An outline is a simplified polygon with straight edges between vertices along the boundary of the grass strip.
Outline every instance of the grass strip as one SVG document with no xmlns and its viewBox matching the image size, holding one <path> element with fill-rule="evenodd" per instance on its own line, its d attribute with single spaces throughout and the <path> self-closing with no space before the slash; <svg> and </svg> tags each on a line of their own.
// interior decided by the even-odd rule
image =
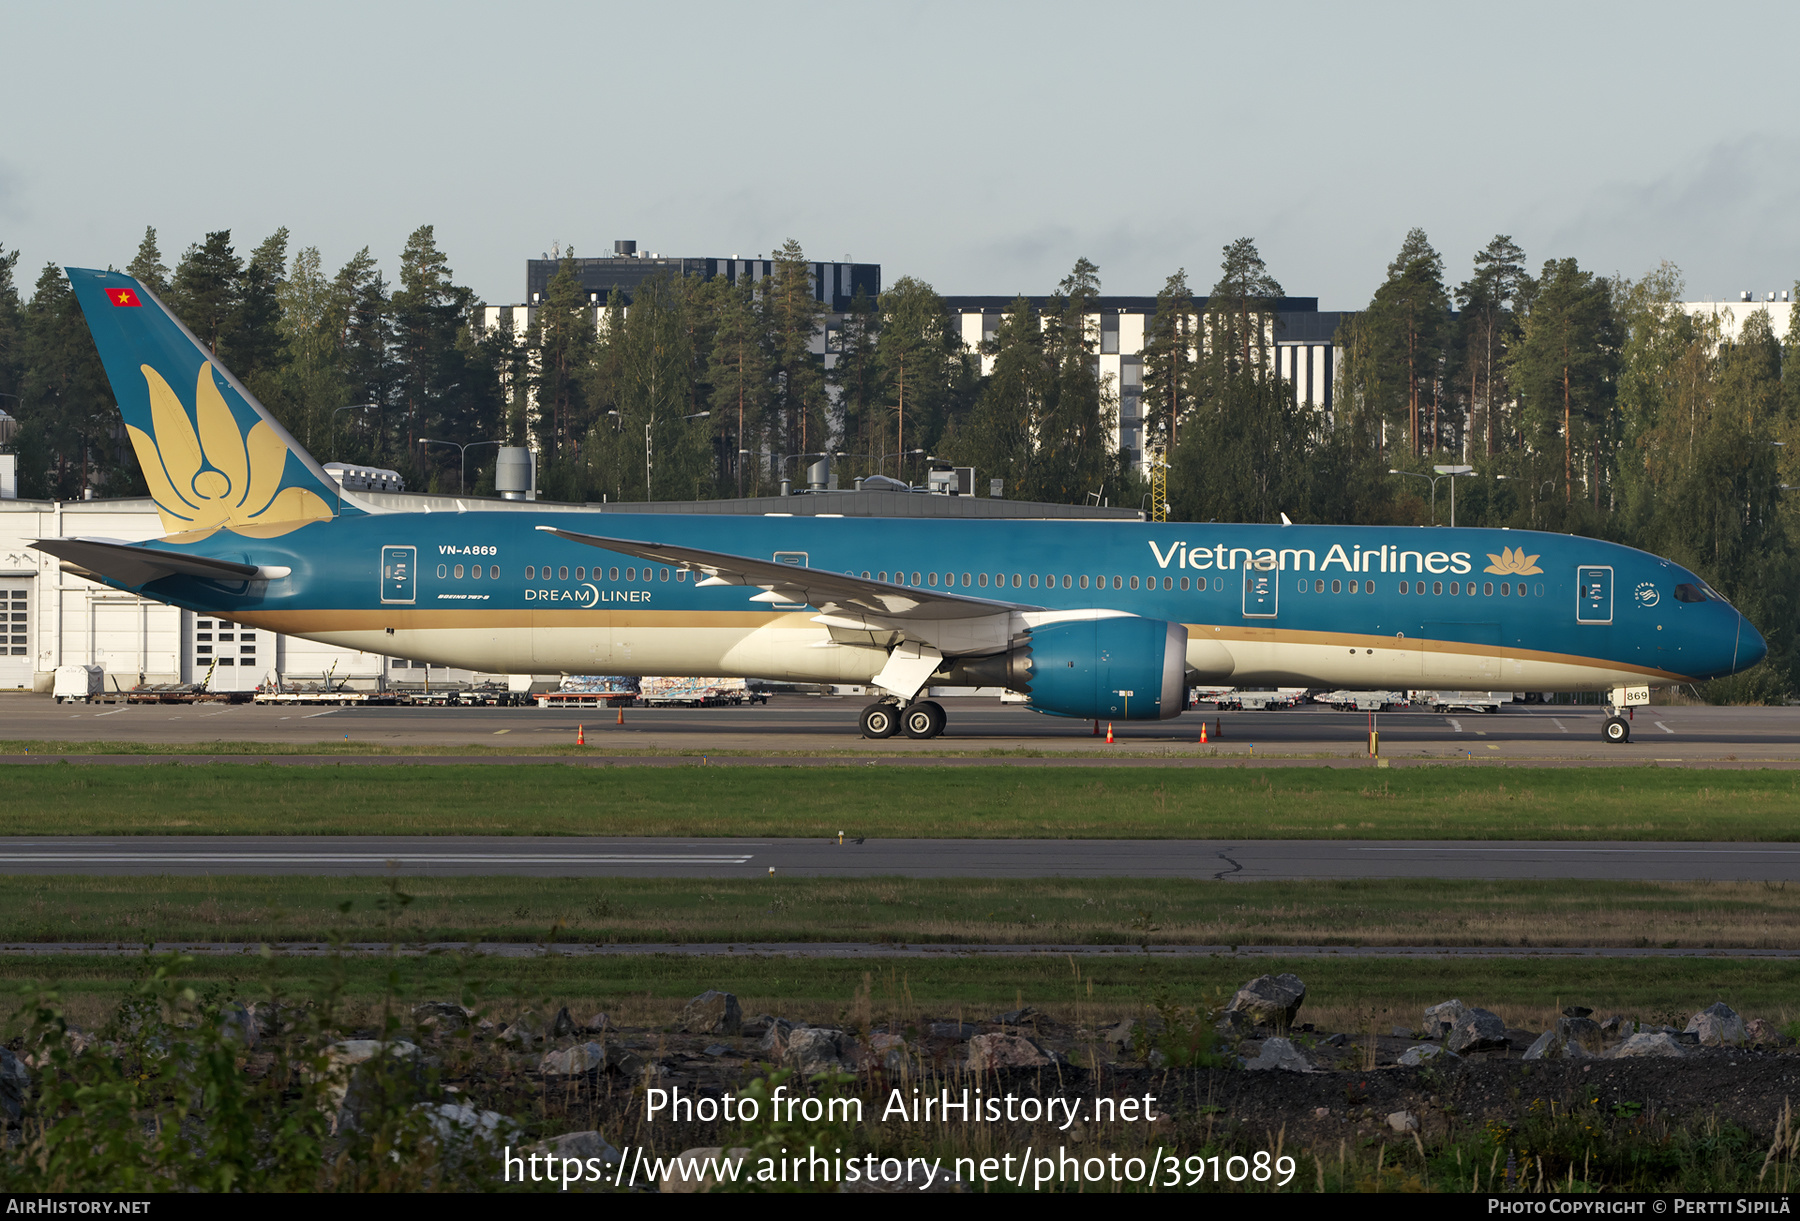
<svg viewBox="0 0 1800 1221">
<path fill-rule="evenodd" d="M 0 876 L 0 941 L 326 941 L 701 943 L 865 941 L 913 944 L 997 943 L 1389 946 L 1783 948 L 1800 944 L 1800 887 L 1764 882 L 1508 881 L 1379 880 L 1200 883 L 1177 879 L 725 879 L 452 877 L 342 878 L 264 876 L 68 876 Z"/>
<path fill-rule="evenodd" d="M 1223 957 L 1174 963 L 1131 956 L 1097 961 L 1050 957 L 995 960 L 920 960 L 876 965 L 843 959 L 699 959 L 668 955 L 597 958 L 495 959 L 450 955 L 414 958 L 267 959 L 183 959 L 171 970 L 204 998 L 249 1000 L 273 994 L 303 997 L 335 989 L 347 1002 L 367 1008 L 455 997 L 503 1016 L 524 1007 L 607 1012 L 626 1024 L 659 1026 L 672 1022 L 684 1001 L 712 987 L 737 994 L 746 1013 L 768 1012 L 815 1021 L 898 1020 L 959 1015 L 971 1019 L 1026 1005 L 1092 1026 L 1140 1013 L 1164 1001 L 1189 1006 L 1221 1006 L 1236 987 L 1255 975 L 1292 971 L 1309 989 L 1300 1020 L 1328 1030 L 1377 1030 L 1418 1023 L 1423 1007 L 1453 997 L 1498 1012 L 1510 1025 L 1541 1028 L 1567 1003 L 1678 1026 L 1693 1012 L 1719 999 L 1745 1014 L 1785 1023 L 1800 1012 L 1800 976 L 1790 964 L 1746 959 L 1578 960 L 1235 960 Z M 136 982 L 169 958 L 121 957 L 0 957 L 0 989 L 23 999 L 46 987 L 57 991 L 75 1021 L 93 1021 L 130 992 Z M 0 1021 L 0 1036 L 19 1020 Z"/>
<path fill-rule="evenodd" d="M 1720 773 L 1658 768 L 1508 772 L 1423 768 L 1384 771 L 1322 768 L 1124 769 L 1089 772 L 1011 768 L 770 767 L 618 769 L 526 764 L 500 769 L 478 765 L 288 768 L 250 763 L 116 767 L 61 764 L 0 766 L 0 834 L 400 834 L 748 836 L 836 836 L 1026 838 L 1281 838 L 1793 841 L 1800 838 L 1800 773 L 1772 770 Z"/>
</svg>

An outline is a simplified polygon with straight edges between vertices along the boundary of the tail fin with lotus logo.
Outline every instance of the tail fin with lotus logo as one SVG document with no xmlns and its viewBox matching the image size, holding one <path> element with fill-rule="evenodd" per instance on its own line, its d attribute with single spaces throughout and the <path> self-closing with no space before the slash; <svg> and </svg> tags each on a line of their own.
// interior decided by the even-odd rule
<svg viewBox="0 0 1800 1221">
<path fill-rule="evenodd" d="M 66 271 L 90 328 L 166 532 L 193 539 L 222 529 L 255 538 L 282 535 L 342 513 L 364 513 L 367 507 L 341 493 L 340 488 L 283 427 L 150 290 L 132 277 L 115 272 L 70 268 Z"/>
</svg>

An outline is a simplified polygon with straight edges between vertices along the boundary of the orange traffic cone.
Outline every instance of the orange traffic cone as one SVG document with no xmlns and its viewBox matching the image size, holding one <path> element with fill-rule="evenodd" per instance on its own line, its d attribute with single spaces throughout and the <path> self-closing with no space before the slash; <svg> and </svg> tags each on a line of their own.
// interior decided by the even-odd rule
<svg viewBox="0 0 1800 1221">
<path fill-rule="evenodd" d="M 585 746 L 584 726 L 578 724 L 577 746 Z"/>
<path fill-rule="evenodd" d="M 1106 742 L 1113 745 L 1114 741 L 1113 724 L 1109 721 L 1107 729 Z"/>
<path fill-rule="evenodd" d="M 1216 739 L 1222 739 L 1223 735 L 1222 730 L 1222 717 L 1215 720 L 1213 736 Z"/>
<path fill-rule="evenodd" d="M 624 725 L 623 710 L 624 704 L 618 705 L 617 718 L 617 725 Z"/>
<path fill-rule="evenodd" d="M 1099 728 L 1098 721 L 1096 718 L 1093 724 L 1093 736 L 1099 736 Z"/>
<path fill-rule="evenodd" d="M 1200 744 L 1207 744 L 1208 740 L 1207 725 L 1202 721 L 1200 736 L 1199 740 Z"/>
</svg>

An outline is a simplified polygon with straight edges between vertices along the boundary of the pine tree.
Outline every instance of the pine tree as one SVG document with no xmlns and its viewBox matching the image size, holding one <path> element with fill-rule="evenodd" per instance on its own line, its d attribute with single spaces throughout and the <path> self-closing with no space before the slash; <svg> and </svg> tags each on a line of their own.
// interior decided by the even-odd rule
<svg viewBox="0 0 1800 1221">
<path fill-rule="evenodd" d="M 1097 301 L 1100 285 L 1097 266 L 1081 257 L 1047 304 L 1043 316 L 1045 360 L 1050 377 L 1037 444 L 1033 482 L 1037 498 L 1065 503 L 1078 503 L 1103 488 L 1115 461 L 1111 452 L 1116 425 L 1117 399 L 1115 389 L 1098 375 Z"/>
<path fill-rule="evenodd" d="M 1167 437 L 1171 451 L 1179 442 L 1181 420 L 1191 407 L 1188 384 L 1194 363 L 1197 329 L 1196 307 L 1183 268 L 1169 276 L 1157 299 L 1156 311 L 1148 327 L 1143 352 L 1143 393 L 1146 432 Z"/>
<path fill-rule="evenodd" d="M 394 367 L 391 355 L 391 323 L 388 286 L 368 248 L 364 246 L 341 268 L 332 280 L 330 291 L 330 320 L 337 337 L 339 368 L 347 404 L 374 403 L 376 410 L 356 413 L 356 424 L 370 429 L 373 438 L 362 457 L 374 462 L 415 470 L 415 459 L 410 450 L 392 444 L 387 411 L 391 403 Z"/>
<path fill-rule="evenodd" d="M 1580 269 L 1574 258 L 1546 262 L 1509 363 L 1509 372 L 1520 392 L 1522 413 L 1527 427 L 1528 442 L 1542 451 L 1560 447 L 1565 506 L 1573 503 L 1577 456 L 1582 454 L 1592 506 L 1598 508 L 1613 440 L 1613 407 L 1619 343 L 1608 282 Z"/>
<path fill-rule="evenodd" d="M 927 442 L 941 429 L 950 369 L 945 307 L 942 299 L 929 284 L 911 277 L 902 277 L 880 297 L 881 323 L 875 354 L 895 422 L 895 477 L 906 480 L 909 467 L 907 439 L 909 426 L 915 442 Z M 928 449 L 926 444 L 914 444 L 913 450 Z"/>
<path fill-rule="evenodd" d="M 859 286 L 837 332 L 836 361 L 829 375 L 837 395 L 842 443 L 850 452 L 852 473 L 880 473 L 887 454 L 886 402 L 887 390 L 884 373 L 877 356 L 881 332 L 881 315 L 874 300 Z"/>
<path fill-rule="evenodd" d="M 781 448 L 776 452 L 792 458 L 824 447 L 828 442 L 824 414 L 825 397 L 822 359 L 812 351 L 826 307 L 815 298 L 811 269 L 798 242 L 790 238 L 774 258 L 774 270 L 762 289 L 761 300 L 771 359 L 773 410 L 778 436 L 770 438 Z"/>
<path fill-rule="evenodd" d="M 82 499 L 89 489 L 104 486 L 108 475 L 116 471 L 124 477 L 109 490 L 124 495 L 130 485 L 141 486 L 134 456 L 128 456 L 117 434 L 117 415 L 109 383 L 79 305 L 62 270 L 52 264 L 45 267 L 23 312 L 21 425 L 35 435 L 36 452 L 47 466 L 54 465 L 48 484 L 52 494 L 65 499 Z"/>
<path fill-rule="evenodd" d="M 1484 452 L 1490 458 L 1500 451 L 1504 434 L 1503 407 L 1509 396 L 1503 372 L 1508 348 L 1517 336 L 1517 316 L 1529 299 L 1532 282 L 1524 262 L 1524 253 L 1508 235 L 1497 235 L 1475 258 L 1475 275 L 1456 291 L 1460 313 L 1458 342 L 1471 430 L 1478 428 L 1483 438 Z"/>
<path fill-rule="evenodd" d="M 230 230 L 209 232 L 202 244 L 190 245 L 176 269 L 171 285 L 170 305 L 212 354 L 220 355 L 221 346 L 235 325 L 239 309 L 243 264 L 232 248 Z"/>
<path fill-rule="evenodd" d="M 161 297 L 167 298 L 169 294 L 169 270 L 163 263 L 158 246 L 156 228 L 147 226 L 142 240 L 135 256 L 126 269 L 129 274 Z"/>
<path fill-rule="evenodd" d="M 554 460 L 572 460 L 589 419 L 583 389 L 595 343 L 593 316 L 576 277 L 572 250 L 565 253 L 538 310 L 531 343 L 537 358 L 534 393 L 544 435 L 542 451 Z M 617 333 L 609 327 L 607 346 L 617 343 Z M 622 303 L 616 303 L 615 312 L 623 316 Z"/>
<path fill-rule="evenodd" d="M 1037 452 L 1045 422 L 1047 388 L 1053 377 L 1045 353 L 1044 332 L 1037 312 L 1027 297 L 1019 296 L 1003 316 L 992 338 L 983 344 L 983 355 L 993 358 L 992 370 L 982 387 L 968 429 L 962 439 L 965 455 L 979 468 L 994 472 L 1007 481 L 1008 495 L 1021 500 L 1037 496 Z"/>
<path fill-rule="evenodd" d="M 730 466 L 737 496 L 746 493 L 746 465 L 750 465 L 756 476 L 750 483 L 753 493 L 760 482 L 762 462 L 754 460 L 765 445 L 764 411 L 768 393 L 767 362 L 763 346 L 764 338 L 749 281 L 732 286 L 719 300 L 708 373 L 714 422 L 720 435 L 729 434 Z"/>
<path fill-rule="evenodd" d="M 1388 267 L 1388 276 L 1357 323 L 1364 367 L 1354 371 L 1353 386 L 1384 426 L 1404 418 L 1410 456 L 1438 448 L 1444 351 L 1450 304 L 1442 280 L 1442 261 L 1421 229 L 1410 230 L 1398 254 Z"/>
</svg>

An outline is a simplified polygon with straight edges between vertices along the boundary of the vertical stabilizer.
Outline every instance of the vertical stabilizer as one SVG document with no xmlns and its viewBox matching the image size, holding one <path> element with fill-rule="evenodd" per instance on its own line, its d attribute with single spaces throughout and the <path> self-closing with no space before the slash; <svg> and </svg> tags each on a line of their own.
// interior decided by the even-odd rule
<svg viewBox="0 0 1800 1221">
<path fill-rule="evenodd" d="M 333 517 L 339 511 L 365 512 L 364 507 L 342 496 L 337 484 L 250 393 L 149 289 L 133 278 L 116 272 L 67 268 L 70 282 L 87 320 L 136 453 L 168 534 L 207 533 L 222 529 L 257 538 L 281 535 Z"/>
</svg>

